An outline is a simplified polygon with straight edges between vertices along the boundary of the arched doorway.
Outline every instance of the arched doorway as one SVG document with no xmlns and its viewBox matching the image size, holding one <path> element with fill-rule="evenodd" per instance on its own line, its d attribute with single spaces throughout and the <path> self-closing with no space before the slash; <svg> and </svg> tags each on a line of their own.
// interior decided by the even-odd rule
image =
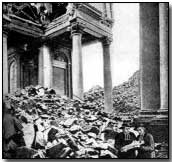
<svg viewBox="0 0 172 162">
<path fill-rule="evenodd" d="M 21 53 L 20 60 L 20 87 L 23 88 L 24 88 L 31 85 L 36 86 L 38 83 L 38 51 L 36 50 L 32 50 L 34 51 L 26 51 Z"/>
<path fill-rule="evenodd" d="M 60 52 L 56 52 L 54 55 L 53 62 L 53 68 L 52 72 L 53 74 L 52 81 L 52 86 L 54 90 L 55 88 L 56 93 L 62 95 L 67 95 L 67 59 L 64 54 Z"/>
</svg>

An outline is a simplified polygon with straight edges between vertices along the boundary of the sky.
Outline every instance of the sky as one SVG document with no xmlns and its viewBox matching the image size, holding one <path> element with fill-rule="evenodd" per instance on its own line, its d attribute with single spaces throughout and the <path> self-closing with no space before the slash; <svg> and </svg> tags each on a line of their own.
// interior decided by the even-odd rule
<svg viewBox="0 0 172 162">
<path fill-rule="evenodd" d="M 112 81 L 112 85 L 115 86 L 120 84 L 128 80 L 128 79 L 133 73 L 139 69 L 139 3 L 113 3 L 114 19 L 114 25 L 112 30 L 113 34 L 113 41 L 111 45 L 111 63 Z M 104 86 L 103 79 L 103 52 L 101 43 L 99 42 L 93 44 L 82 47 L 83 61 L 83 69 L 84 87 L 84 91 L 88 91 L 91 88 L 96 85 Z"/>
</svg>

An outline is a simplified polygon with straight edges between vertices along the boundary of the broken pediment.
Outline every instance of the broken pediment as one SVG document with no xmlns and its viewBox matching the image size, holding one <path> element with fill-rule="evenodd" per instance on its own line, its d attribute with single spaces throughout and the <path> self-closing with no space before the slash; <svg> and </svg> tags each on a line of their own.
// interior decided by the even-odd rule
<svg viewBox="0 0 172 162">
<path fill-rule="evenodd" d="M 68 3 L 31 3 L 15 2 L 13 3 L 4 3 L 3 6 L 3 12 L 9 15 L 14 15 L 20 18 L 27 20 L 29 20 L 35 23 L 45 25 L 49 23 L 54 19 L 66 13 L 67 9 L 66 8 L 68 4 Z"/>
<path fill-rule="evenodd" d="M 2 26 L 8 28 L 8 30 L 25 35 L 33 37 L 41 41 L 42 37 L 51 40 L 52 38 L 58 40 L 64 44 L 66 44 L 71 48 L 71 41 L 70 34 L 78 30 L 82 31 L 83 36 L 82 37 L 82 43 L 89 43 L 90 41 L 94 41 L 98 38 L 99 39 L 106 36 L 111 37 L 112 35 L 111 31 L 113 23 L 112 14 L 110 10 L 112 6 L 108 3 L 100 3 L 102 4 L 94 3 L 59 3 L 55 2 L 49 3 L 34 3 L 12 2 L 10 3 L 3 3 L 3 21 L 6 21 L 6 25 L 4 22 Z M 9 21 L 7 24 L 7 17 Z"/>
</svg>

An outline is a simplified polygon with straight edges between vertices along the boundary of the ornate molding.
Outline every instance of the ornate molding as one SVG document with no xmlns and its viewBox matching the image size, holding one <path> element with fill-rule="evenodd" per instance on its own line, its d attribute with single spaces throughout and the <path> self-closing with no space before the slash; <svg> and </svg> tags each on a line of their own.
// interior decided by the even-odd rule
<svg viewBox="0 0 172 162">
<path fill-rule="evenodd" d="M 102 15 L 102 12 L 98 10 L 94 7 L 92 6 L 88 3 L 80 3 L 78 8 L 77 9 L 82 12 L 85 13 L 90 16 L 97 20 L 100 20 Z"/>
<path fill-rule="evenodd" d="M 114 21 L 113 20 L 106 17 L 102 17 L 102 20 L 100 21 L 101 23 L 102 24 L 110 28 L 112 28 L 112 27 L 114 23 Z"/>
<path fill-rule="evenodd" d="M 106 13 L 108 11 L 100 11 L 94 7 L 92 6 L 88 3 L 83 3 L 85 4 L 81 3 L 79 8 L 77 8 L 79 11 L 88 15 L 92 18 L 98 21 L 102 24 L 110 28 L 112 28 L 114 22 L 113 19 L 109 18 Z"/>
<path fill-rule="evenodd" d="M 55 19 L 47 26 L 46 30 L 49 30 L 55 27 L 65 24 L 67 21 L 68 23 L 69 18 L 70 20 L 70 15 L 69 14 L 71 13 L 66 13 L 68 14 L 65 14 Z"/>
<path fill-rule="evenodd" d="M 3 23 L 2 21 L 3 27 L 3 34 L 8 35 L 8 33 L 10 30 L 9 25 L 11 22 L 11 20 L 7 15 L 3 14 Z"/>
<path fill-rule="evenodd" d="M 71 25 L 69 29 L 71 31 L 71 35 L 76 34 L 82 34 L 85 27 L 84 26 L 85 24 L 79 22 L 73 21 L 75 22 L 71 22 Z"/>
<path fill-rule="evenodd" d="M 66 8 L 67 9 L 66 14 L 70 15 L 69 16 L 70 21 L 76 14 L 76 8 L 78 7 L 73 4 L 75 3 L 69 3 Z"/>
<path fill-rule="evenodd" d="M 48 44 L 48 40 L 49 40 L 46 36 L 42 36 L 40 37 L 39 38 L 40 44 L 43 45 L 47 45 Z"/>
<path fill-rule="evenodd" d="M 59 45 L 55 48 L 57 49 L 53 49 L 53 54 L 54 52 L 53 58 L 55 61 L 55 56 L 54 55 L 56 54 L 60 56 L 61 55 L 65 60 L 66 65 L 71 63 L 71 57 L 70 53 L 72 53 L 68 50 L 70 49 L 65 49 L 67 48 L 61 45 Z M 57 59 L 56 61 L 58 61 Z"/>
<path fill-rule="evenodd" d="M 53 60 L 53 65 L 54 67 L 58 67 L 64 69 L 66 69 L 67 65 L 67 63 L 66 62 L 62 62 L 57 60 Z"/>
<path fill-rule="evenodd" d="M 109 46 L 113 40 L 111 37 L 103 37 L 101 40 L 101 41 L 104 47 L 105 46 Z"/>
<path fill-rule="evenodd" d="M 3 37 L 7 37 L 6 38 L 8 37 L 9 29 L 8 28 L 4 28 L 3 26 Z"/>
</svg>

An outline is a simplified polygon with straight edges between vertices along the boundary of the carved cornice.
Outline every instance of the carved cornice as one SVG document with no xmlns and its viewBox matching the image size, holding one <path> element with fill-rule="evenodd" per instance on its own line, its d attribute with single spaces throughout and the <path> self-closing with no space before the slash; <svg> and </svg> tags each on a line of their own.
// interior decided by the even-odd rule
<svg viewBox="0 0 172 162">
<path fill-rule="evenodd" d="M 55 19 L 47 26 L 46 25 L 46 29 L 42 27 L 42 25 L 38 23 L 38 24 L 30 20 L 25 19 L 10 13 L 3 15 L 3 31 L 10 31 L 8 30 L 14 31 L 20 33 L 24 35 L 28 35 L 38 39 L 37 42 L 42 42 L 40 43 L 48 42 L 50 41 L 45 38 L 47 37 L 48 39 L 57 37 L 61 34 L 65 33 L 65 31 L 68 35 L 71 31 L 71 35 L 76 34 L 80 34 L 87 33 L 94 36 L 95 38 L 99 39 L 104 36 L 109 37 L 111 37 L 111 29 L 112 19 L 108 19 L 107 17 L 102 17 L 102 12 L 101 12 L 92 6 L 86 3 L 69 3 L 67 7 L 67 13 Z M 6 12 L 11 10 L 7 9 Z M 42 36 L 46 36 L 43 39 Z M 108 41 L 104 41 L 102 42 L 106 42 Z M 103 44 L 107 44 L 109 43 L 105 43 Z M 72 40 L 68 41 L 69 42 Z"/>
<path fill-rule="evenodd" d="M 112 28 L 112 27 L 114 23 L 114 21 L 113 20 L 106 17 L 102 17 L 102 20 L 100 22 L 104 25 L 110 28 Z"/>
<path fill-rule="evenodd" d="M 88 17 L 94 21 L 95 21 L 100 25 L 102 25 L 109 28 L 110 30 L 112 27 L 114 22 L 113 19 L 109 18 L 106 16 L 105 16 L 103 12 L 99 11 L 90 5 L 86 3 L 82 4 L 81 4 L 79 8 L 75 10 L 79 11 L 77 13 L 77 17 L 79 17 L 83 18 Z M 90 22 L 92 22 L 91 20 Z"/>
<path fill-rule="evenodd" d="M 11 19 L 7 16 L 3 14 L 3 34 L 7 36 L 9 31 L 10 31 L 9 25 L 11 21 Z"/>
<path fill-rule="evenodd" d="M 87 3 L 80 3 L 78 9 L 77 7 L 78 10 L 83 12 L 89 15 L 95 19 L 100 20 L 102 15 L 102 12 L 98 10 L 94 7 Z"/>
<path fill-rule="evenodd" d="M 66 13 L 68 14 L 65 14 L 53 20 L 47 27 L 46 31 L 58 26 L 62 25 L 69 21 L 70 17 L 70 14 L 69 16 L 70 13 Z"/>
</svg>

